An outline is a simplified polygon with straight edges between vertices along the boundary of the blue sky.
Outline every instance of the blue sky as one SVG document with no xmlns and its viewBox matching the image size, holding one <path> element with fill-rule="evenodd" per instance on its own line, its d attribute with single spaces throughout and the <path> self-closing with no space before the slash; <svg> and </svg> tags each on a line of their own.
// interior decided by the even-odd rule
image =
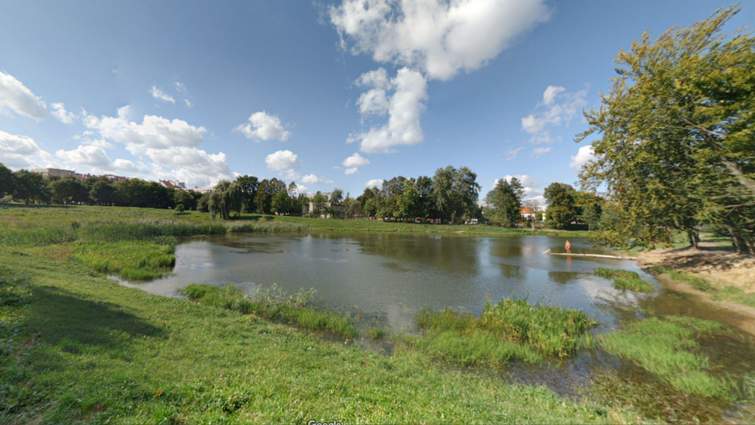
<svg viewBox="0 0 755 425">
<path fill-rule="evenodd" d="M 485 194 L 495 179 L 510 175 L 525 176 L 529 197 L 537 197 L 550 181 L 575 183 L 579 161 L 589 158 L 589 149 L 573 143 L 573 136 L 584 128 L 581 110 L 597 106 L 599 93 L 607 91 L 614 73 L 614 56 L 647 30 L 653 37 L 672 26 L 686 26 L 732 3 L 717 1 L 634 1 L 630 2 L 511 0 L 375 0 L 367 8 L 361 0 L 317 1 L 137 1 L 0 1 L 0 160 L 13 168 L 55 166 L 89 172 L 184 180 L 192 186 L 206 186 L 236 173 L 292 179 L 310 191 L 337 188 L 359 195 L 368 181 L 395 176 L 431 175 L 438 166 L 468 166 L 476 172 Z M 753 30 L 755 7 L 747 2 L 727 29 Z"/>
</svg>

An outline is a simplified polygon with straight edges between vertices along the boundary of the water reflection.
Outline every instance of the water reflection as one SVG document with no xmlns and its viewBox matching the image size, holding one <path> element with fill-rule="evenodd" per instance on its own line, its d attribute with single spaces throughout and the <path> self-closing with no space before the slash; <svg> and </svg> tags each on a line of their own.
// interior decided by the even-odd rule
<svg viewBox="0 0 755 425">
<path fill-rule="evenodd" d="M 326 307 L 357 311 L 369 317 L 380 317 L 392 329 L 402 331 L 413 330 L 415 313 L 424 308 L 451 308 L 479 313 L 486 302 L 507 298 L 525 299 L 531 302 L 582 309 L 601 322 L 602 328 L 609 329 L 616 324 L 616 316 L 610 304 L 617 302 L 634 305 L 639 299 L 613 289 L 609 281 L 591 275 L 593 268 L 606 266 L 637 270 L 636 264 L 630 261 L 575 259 L 545 255 L 547 249 L 557 250 L 563 246 L 563 239 L 547 237 L 481 238 L 410 235 L 362 234 L 357 236 L 339 237 L 321 235 L 291 236 L 272 235 L 213 238 L 189 241 L 178 246 L 176 267 L 170 276 L 150 282 L 138 284 L 143 290 L 173 297 L 189 283 L 234 284 L 250 291 L 256 286 L 276 283 L 288 291 L 316 288 L 319 303 Z M 587 242 L 574 240 L 574 249 L 584 251 L 590 249 Z"/>
</svg>

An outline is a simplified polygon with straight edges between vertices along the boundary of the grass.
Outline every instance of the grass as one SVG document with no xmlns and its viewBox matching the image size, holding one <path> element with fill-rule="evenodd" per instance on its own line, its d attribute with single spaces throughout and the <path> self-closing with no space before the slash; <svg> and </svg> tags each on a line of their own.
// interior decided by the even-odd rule
<svg viewBox="0 0 755 425">
<path fill-rule="evenodd" d="M 416 341 L 416 346 L 436 358 L 467 366 L 486 366 L 498 368 L 505 366 L 509 361 L 520 360 L 529 363 L 537 363 L 548 357 L 564 358 L 570 356 L 579 348 L 589 346 L 591 342 L 589 330 L 598 324 L 581 311 L 529 304 L 525 301 L 505 299 L 497 304 L 487 304 L 479 318 L 470 314 L 445 310 L 437 312 L 425 311 L 418 313 L 417 323 L 426 333 Z"/>
<path fill-rule="evenodd" d="M 700 291 L 710 294 L 714 300 L 721 301 L 728 301 L 733 302 L 751 307 L 755 307 L 755 293 L 748 293 L 740 288 L 728 286 L 719 288 L 715 286 L 702 277 L 686 272 L 667 267 L 659 266 L 651 269 L 651 273 L 667 276 L 669 279 L 686 284 Z"/>
<path fill-rule="evenodd" d="M 235 311 L 186 300 L 160 297 L 116 285 L 80 264 L 63 262 L 14 248 L 0 245 L 0 424 L 83 424 L 177 424 L 302 423 L 310 420 L 371 423 L 423 423 L 461 419 L 475 423 L 597 423 L 633 421 L 621 411 L 604 409 L 601 405 L 564 400 L 543 387 L 511 384 L 497 378 L 444 369 L 420 352 L 400 350 L 387 357 L 350 345 L 324 340 L 292 328 Z M 207 300 L 213 290 L 196 287 L 193 295 Z"/>
<path fill-rule="evenodd" d="M 678 316 L 670 316 L 665 318 L 650 318 L 631 323 L 621 330 L 599 337 L 599 343 L 607 351 L 635 363 L 683 393 L 707 397 L 728 398 L 731 390 L 729 383 L 712 376 L 709 372 L 710 367 L 708 358 L 698 352 L 697 337 L 720 329 L 720 325 L 714 322 Z"/>
<path fill-rule="evenodd" d="M 183 289 L 184 294 L 190 300 L 209 305 L 237 311 L 243 314 L 253 314 L 266 319 L 296 326 L 304 329 L 323 332 L 349 339 L 353 339 L 359 335 L 352 322 L 346 317 L 335 312 L 319 310 L 308 306 L 311 292 L 302 292 L 291 295 L 285 295 L 276 287 L 258 290 L 253 296 L 247 296 L 238 288 L 230 285 L 221 287 L 204 284 L 192 284 Z"/>
<path fill-rule="evenodd" d="M 90 267 L 99 272 L 107 274 L 116 274 L 126 279 L 134 281 L 155 279 L 169 273 L 175 264 L 174 241 L 164 240 L 160 242 L 142 241 L 137 242 L 125 240 L 118 242 L 77 243 L 72 258 Z"/>
<path fill-rule="evenodd" d="M 614 288 L 621 290 L 628 290 L 636 292 L 648 293 L 652 292 L 653 286 L 641 278 L 638 273 L 630 271 L 617 269 L 595 268 L 594 274 L 601 277 L 612 280 Z"/>
</svg>

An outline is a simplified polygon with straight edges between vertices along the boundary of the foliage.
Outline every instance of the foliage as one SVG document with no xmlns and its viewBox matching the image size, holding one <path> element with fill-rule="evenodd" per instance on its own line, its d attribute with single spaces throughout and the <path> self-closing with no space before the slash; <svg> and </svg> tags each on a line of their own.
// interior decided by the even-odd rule
<svg viewBox="0 0 755 425">
<path fill-rule="evenodd" d="M 524 189 L 522 184 L 516 177 L 512 177 L 510 182 L 506 179 L 499 179 L 494 188 L 486 195 L 486 216 L 492 223 L 501 225 L 505 227 L 514 227 L 520 221 L 521 217 L 522 198 L 524 194 Z"/>
<path fill-rule="evenodd" d="M 635 322 L 618 331 L 599 337 L 600 345 L 609 352 L 632 361 L 684 393 L 710 397 L 729 398 L 731 388 L 728 383 L 712 376 L 707 372 L 711 368 L 708 358 L 696 352 L 697 346 L 695 338 L 719 329 L 720 325 L 714 322 L 678 316 L 670 316 L 666 318 L 650 318 Z"/>
<path fill-rule="evenodd" d="M 576 191 L 572 186 L 562 183 L 552 183 L 544 189 L 544 196 L 548 204 L 546 212 L 546 220 L 551 227 L 558 229 L 566 229 L 577 220 L 578 214 L 576 203 Z"/>
<path fill-rule="evenodd" d="M 114 274 L 129 280 L 148 280 L 160 277 L 170 272 L 175 264 L 175 259 L 173 243 L 163 243 L 140 241 L 123 241 L 115 242 L 80 243 L 75 246 L 73 258 L 101 273 Z"/>
<path fill-rule="evenodd" d="M 653 286 L 641 278 L 638 273 L 630 271 L 617 269 L 595 268 L 594 274 L 601 277 L 612 280 L 615 288 L 622 290 L 631 290 L 631 291 L 647 293 L 652 292 Z"/>
<path fill-rule="evenodd" d="M 670 241 L 673 231 L 684 231 L 693 245 L 698 242 L 697 228 L 701 222 L 716 224 L 726 231 L 740 251 L 753 253 L 755 245 L 755 156 L 753 107 L 755 100 L 755 38 L 746 34 L 720 35 L 721 28 L 738 12 L 738 8 L 728 8 L 688 28 L 669 30 L 653 42 L 646 33 L 628 52 L 618 54 L 617 76 L 610 93 L 602 98 L 601 109 L 584 114 L 591 128 L 577 138 L 582 140 L 592 134 L 599 134 L 600 138 L 592 143 L 596 159 L 586 165 L 581 176 L 584 185 L 591 187 L 605 184 L 618 213 L 611 231 L 624 240 L 633 239 L 647 246 Z"/>
</svg>

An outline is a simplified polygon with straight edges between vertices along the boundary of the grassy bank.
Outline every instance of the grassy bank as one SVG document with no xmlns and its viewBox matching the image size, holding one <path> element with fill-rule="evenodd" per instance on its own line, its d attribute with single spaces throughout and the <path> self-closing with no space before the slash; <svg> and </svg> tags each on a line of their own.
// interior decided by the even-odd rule
<svg viewBox="0 0 755 425">
<path fill-rule="evenodd" d="M 517 301 L 505 299 L 497 304 L 487 304 L 479 317 L 469 314 L 446 310 L 437 312 L 429 311 L 421 312 L 417 318 L 418 326 L 425 332 L 416 342 L 416 346 L 436 358 L 466 366 L 486 366 L 498 368 L 513 360 L 518 360 L 530 363 L 537 363 L 548 357 L 565 358 L 575 353 L 577 349 L 589 346 L 591 339 L 589 330 L 598 324 L 582 312 L 554 307 L 531 305 L 524 301 Z"/>
<path fill-rule="evenodd" d="M 703 278 L 687 272 L 659 266 L 650 268 L 649 271 L 657 275 L 660 275 L 677 283 L 687 285 L 710 296 L 713 300 L 720 301 L 727 301 L 755 308 L 755 293 L 748 293 L 740 288 L 729 286 L 720 287 L 712 284 Z"/>
<path fill-rule="evenodd" d="M 646 293 L 652 292 L 653 288 L 651 284 L 643 280 L 638 273 L 626 270 L 602 268 L 596 268 L 593 274 L 607 279 L 612 280 L 614 288 L 621 290 L 630 290 L 630 291 Z"/>
<path fill-rule="evenodd" d="M 399 351 L 389 358 L 340 343 L 325 341 L 285 326 L 235 311 L 180 299 L 163 298 L 119 286 L 98 275 L 92 275 L 84 265 L 31 254 L 23 247 L 0 247 L 0 423 L 141 423 L 157 424 L 305 422 L 309 420 L 380 423 L 455 421 L 486 423 L 600 423 L 629 421 L 623 414 L 595 405 L 565 401 L 544 388 L 509 384 L 497 378 L 442 369 L 418 351 Z"/>
</svg>

